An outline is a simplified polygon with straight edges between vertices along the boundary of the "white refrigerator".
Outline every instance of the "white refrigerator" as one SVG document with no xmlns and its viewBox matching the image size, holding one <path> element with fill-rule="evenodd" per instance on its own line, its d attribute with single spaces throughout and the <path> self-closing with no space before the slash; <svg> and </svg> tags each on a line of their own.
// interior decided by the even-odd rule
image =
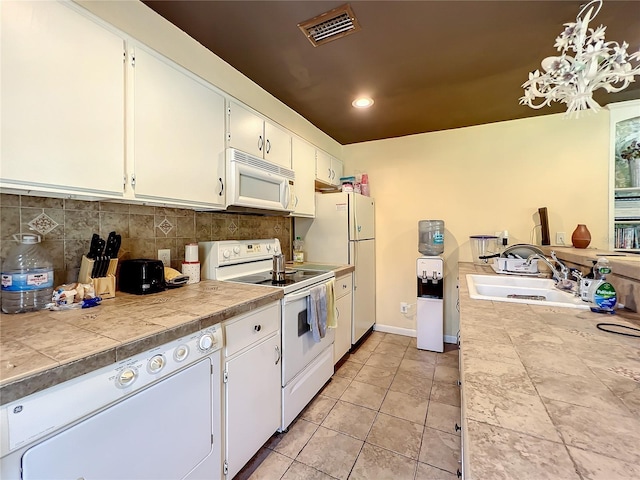
<svg viewBox="0 0 640 480">
<path fill-rule="evenodd" d="M 304 244 L 308 261 L 331 264 L 350 264 L 355 266 L 354 279 L 354 298 L 351 343 L 355 344 L 375 323 L 375 256 L 374 199 L 356 193 L 336 193 L 324 194 L 316 193 L 316 216 L 305 235 Z"/>
</svg>

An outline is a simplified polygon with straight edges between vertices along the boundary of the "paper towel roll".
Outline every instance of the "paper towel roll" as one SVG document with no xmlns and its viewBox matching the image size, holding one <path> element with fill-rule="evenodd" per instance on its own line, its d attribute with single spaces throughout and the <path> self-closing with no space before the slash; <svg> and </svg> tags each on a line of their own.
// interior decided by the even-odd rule
<svg viewBox="0 0 640 480">
<path fill-rule="evenodd" d="M 198 283 L 200 280 L 200 262 L 182 262 L 182 274 L 189 276 L 188 284 Z"/>
<path fill-rule="evenodd" d="M 198 254 L 198 244 L 194 243 L 189 244 L 185 245 L 185 262 L 190 263 L 198 262 L 199 261 Z"/>
</svg>

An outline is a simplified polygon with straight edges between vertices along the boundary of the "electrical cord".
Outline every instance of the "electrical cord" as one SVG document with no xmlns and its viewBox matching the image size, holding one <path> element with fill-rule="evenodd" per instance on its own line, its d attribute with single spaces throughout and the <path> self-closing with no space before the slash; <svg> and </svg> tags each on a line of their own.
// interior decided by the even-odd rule
<svg viewBox="0 0 640 480">
<path fill-rule="evenodd" d="M 640 332 L 640 329 L 623 325 L 610 323 L 598 323 L 596 326 L 599 330 L 610 333 L 633 337 L 640 338 L 640 335 L 637 334 L 621 332 L 613 330 L 609 330 L 601 327 L 612 327 L 623 328 L 635 331 Z"/>
</svg>

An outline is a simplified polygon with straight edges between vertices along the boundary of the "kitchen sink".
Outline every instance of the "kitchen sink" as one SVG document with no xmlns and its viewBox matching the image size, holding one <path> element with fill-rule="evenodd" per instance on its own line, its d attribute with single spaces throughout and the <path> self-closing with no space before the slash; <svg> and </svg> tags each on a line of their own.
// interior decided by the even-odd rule
<svg viewBox="0 0 640 480">
<path fill-rule="evenodd" d="M 474 299 L 548 306 L 574 308 L 588 310 L 590 305 L 577 297 L 571 292 L 566 292 L 555 288 L 555 282 L 550 279 L 534 277 L 487 275 L 478 275 L 470 274 L 466 275 L 469 292 L 469 296 Z"/>
</svg>

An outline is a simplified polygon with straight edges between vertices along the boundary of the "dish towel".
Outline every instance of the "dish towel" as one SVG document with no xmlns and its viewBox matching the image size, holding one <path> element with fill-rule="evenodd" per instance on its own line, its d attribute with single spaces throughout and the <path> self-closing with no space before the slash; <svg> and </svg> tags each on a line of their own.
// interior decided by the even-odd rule
<svg viewBox="0 0 640 480">
<path fill-rule="evenodd" d="M 334 279 L 330 279 L 326 284 L 327 315 L 327 328 L 337 328 L 337 316 L 335 302 L 335 283 Z"/>
<path fill-rule="evenodd" d="M 326 333 L 327 323 L 327 297 L 326 293 L 327 289 L 325 283 L 311 288 L 309 296 L 307 298 L 307 323 L 309 324 L 313 339 L 317 343 L 319 343 Z"/>
</svg>

